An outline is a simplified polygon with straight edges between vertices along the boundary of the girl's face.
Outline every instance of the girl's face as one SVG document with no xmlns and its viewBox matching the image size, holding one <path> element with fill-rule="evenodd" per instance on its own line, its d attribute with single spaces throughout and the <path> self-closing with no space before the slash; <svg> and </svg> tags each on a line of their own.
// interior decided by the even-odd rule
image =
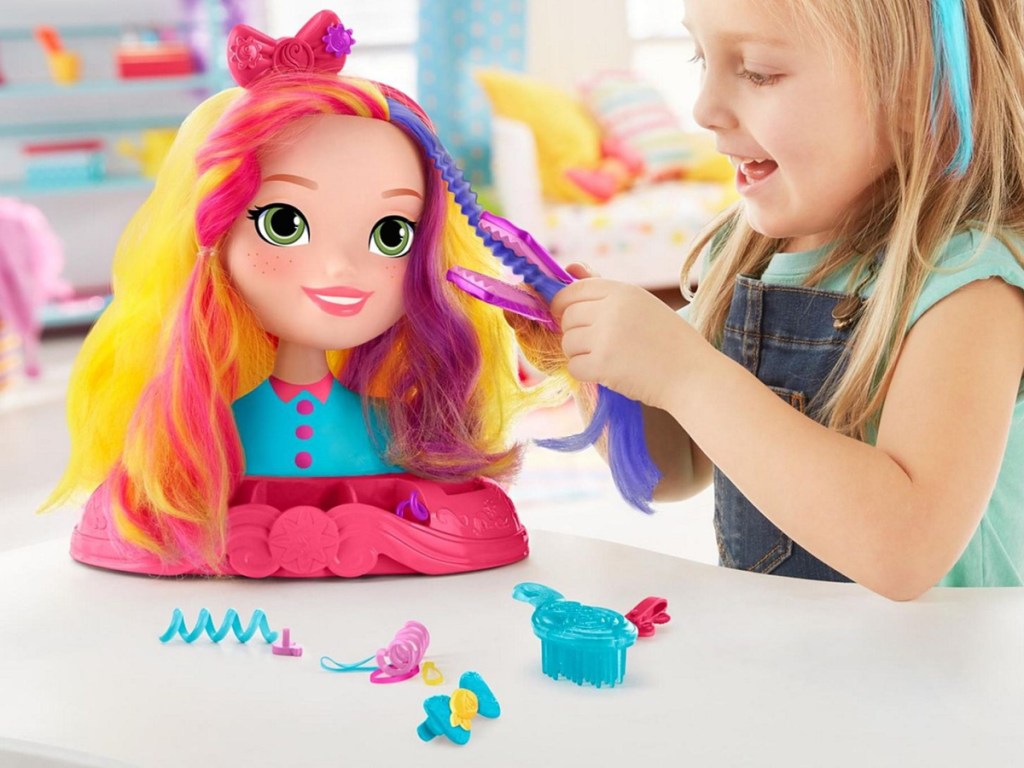
<svg viewBox="0 0 1024 768">
<path fill-rule="evenodd" d="M 417 151 L 412 142 L 396 127 L 383 121 L 361 117 L 332 115 L 309 117 L 297 123 L 293 141 L 286 141 L 262 157 L 262 183 L 250 207 L 229 230 L 225 253 L 227 269 L 238 291 L 260 319 L 266 331 L 287 342 L 323 350 L 352 348 L 376 337 L 395 324 L 404 312 L 402 288 L 416 225 L 424 209 L 425 181 Z"/>
<path fill-rule="evenodd" d="M 736 184 L 744 200 L 745 215 L 752 229 L 769 237 L 788 239 L 787 250 L 810 250 L 832 241 L 841 218 L 862 203 L 870 186 L 893 164 L 893 152 L 881 135 L 882 115 L 872 115 L 852 60 L 816 36 L 805 34 L 773 4 L 746 0 L 685 0 L 686 25 L 693 35 L 704 73 L 701 91 L 693 112 L 698 123 L 715 133 L 718 150 L 729 157 L 736 169 Z"/>
</svg>

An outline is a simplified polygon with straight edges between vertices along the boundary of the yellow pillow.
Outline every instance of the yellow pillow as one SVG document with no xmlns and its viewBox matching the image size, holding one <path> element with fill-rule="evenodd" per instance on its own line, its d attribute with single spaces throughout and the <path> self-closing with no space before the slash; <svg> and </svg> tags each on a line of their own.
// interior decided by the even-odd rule
<svg viewBox="0 0 1024 768">
<path fill-rule="evenodd" d="M 719 182 L 731 184 L 735 177 L 736 171 L 726 156 L 719 153 L 716 149 L 712 134 L 705 132 L 698 133 L 694 132 L 686 134 L 685 141 L 688 146 L 690 155 L 682 171 L 683 178 L 692 181 Z"/>
<path fill-rule="evenodd" d="M 565 172 L 572 169 L 589 169 L 597 167 L 601 160 L 601 137 L 598 125 L 579 102 L 566 92 L 554 86 L 524 75 L 494 69 L 475 71 L 475 77 L 486 93 L 495 114 L 527 124 L 535 137 L 542 188 L 545 197 L 559 202 L 593 202 L 593 197 L 577 185 Z"/>
</svg>

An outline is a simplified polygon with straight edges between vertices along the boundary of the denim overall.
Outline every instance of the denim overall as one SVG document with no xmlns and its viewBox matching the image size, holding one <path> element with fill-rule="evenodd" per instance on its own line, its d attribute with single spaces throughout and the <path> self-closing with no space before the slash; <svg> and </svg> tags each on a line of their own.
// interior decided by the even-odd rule
<svg viewBox="0 0 1024 768">
<path fill-rule="evenodd" d="M 737 276 L 720 351 L 744 367 L 800 412 L 814 417 L 815 399 L 832 370 L 839 364 L 854 324 L 847 319 L 859 305 L 851 295 L 796 286 L 770 285 L 752 277 Z M 724 474 L 714 468 L 715 526 L 721 565 L 751 571 L 818 580 L 849 581 L 845 576 L 826 565 L 795 543 L 759 512 Z"/>
</svg>

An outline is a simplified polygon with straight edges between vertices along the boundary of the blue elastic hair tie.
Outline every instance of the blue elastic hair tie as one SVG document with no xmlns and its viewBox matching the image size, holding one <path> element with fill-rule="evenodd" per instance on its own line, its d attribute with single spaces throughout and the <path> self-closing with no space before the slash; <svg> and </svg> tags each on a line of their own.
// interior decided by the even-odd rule
<svg viewBox="0 0 1024 768">
<path fill-rule="evenodd" d="M 369 664 L 369 662 L 375 661 L 375 655 L 350 664 L 343 664 L 328 656 L 322 656 L 320 660 L 320 665 L 323 670 L 334 672 L 358 672 L 373 671 L 379 668 L 376 663 Z"/>
<path fill-rule="evenodd" d="M 936 126 L 939 102 L 943 90 L 948 90 L 959 132 L 959 138 L 956 151 L 946 172 L 960 176 L 966 172 L 973 155 L 971 81 L 970 59 L 965 11 L 962 0 L 932 0 L 932 31 L 935 62 L 930 109 L 933 132 Z"/>
</svg>

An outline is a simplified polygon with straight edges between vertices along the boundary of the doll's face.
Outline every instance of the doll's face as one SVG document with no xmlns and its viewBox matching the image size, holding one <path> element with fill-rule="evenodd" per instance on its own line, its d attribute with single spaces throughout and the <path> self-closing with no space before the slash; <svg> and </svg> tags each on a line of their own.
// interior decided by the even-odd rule
<svg viewBox="0 0 1024 768">
<path fill-rule="evenodd" d="M 306 118 L 296 125 L 296 138 L 267 153 L 262 160 L 262 183 L 248 210 L 231 226 L 225 246 L 226 267 L 237 289 L 268 331 L 284 341 L 324 350 L 353 348 L 378 336 L 392 326 L 404 313 L 402 287 L 417 222 L 423 213 L 425 183 L 419 157 L 413 143 L 396 127 L 381 120 L 332 115 Z"/>
</svg>

